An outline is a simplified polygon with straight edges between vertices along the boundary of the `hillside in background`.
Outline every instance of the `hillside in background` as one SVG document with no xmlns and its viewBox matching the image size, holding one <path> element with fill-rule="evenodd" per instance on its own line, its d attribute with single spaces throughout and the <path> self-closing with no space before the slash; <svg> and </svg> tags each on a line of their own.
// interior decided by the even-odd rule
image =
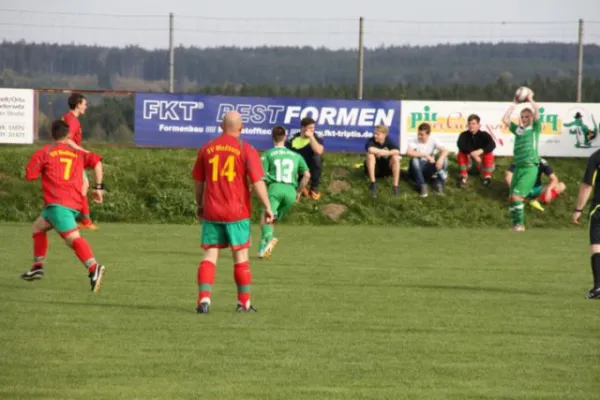
<svg viewBox="0 0 600 400">
<path fill-rule="evenodd" d="M 574 78 L 576 74 L 577 49 L 575 44 L 545 43 L 515 43 L 485 44 L 472 43 L 456 45 L 441 45 L 426 47 L 383 47 L 365 50 L 365 85 L 387 85 L 410 84 L 416 85 L 481 84 L 492 82 L 501 77 L 509 83 L 523 82 L 536 75 L 553 79 Z M 164 50 L 146 50 L 138 47 L 112 48 L 93 46 L 2 42 L 0 49 L 0 86 L 64 86 L 84 88 L 147 90 L 164 90 L 168 73 L 168 52 Z M 177 90 L 183 90 L 207 85 L 238 84 L 255 85 L 274 84 L 280 86 L 329 85 L 345 85 L 355 83 L 357 72 L 357 51 L 302 47 L 276 47 L 242 48 L 226 47 L 202 49 L 178 47 L 175 52 L 175 73 Z M 584 76 L 600 79 L 600 46 L 588 45 L 584 49 Z"/>
</svg>

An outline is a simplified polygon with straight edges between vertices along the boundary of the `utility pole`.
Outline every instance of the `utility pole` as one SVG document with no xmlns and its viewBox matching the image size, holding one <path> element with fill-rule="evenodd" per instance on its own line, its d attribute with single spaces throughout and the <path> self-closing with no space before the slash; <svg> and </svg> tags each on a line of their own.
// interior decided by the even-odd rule
<svg viewBox="0 0 600 400">
<path fill-rule="evenodd" d="M 169 92 L 173 94 L 174 88 L 174 44 L 173 40 L 174 30 L 174 16 L 172 12 L 169 15 Z"/>
<path fill-rule="evenodd" d="M 583 39 L 584 23 L 583 19 L 579 19 L 578 38 L 578 59 L 577 78 L 576 101 L 581 103 L 582 99 L 582 90 L 583 68 Z"/>
<path fill-rule="evenodd" d="M 359 23 L 359 38 L 358 61 L 358 71 L 357 94 L 357 98 L 362 101 L 363 95 L 363 81 L 364 59 L 364 18 L 360 16 Z"/>
</svg>

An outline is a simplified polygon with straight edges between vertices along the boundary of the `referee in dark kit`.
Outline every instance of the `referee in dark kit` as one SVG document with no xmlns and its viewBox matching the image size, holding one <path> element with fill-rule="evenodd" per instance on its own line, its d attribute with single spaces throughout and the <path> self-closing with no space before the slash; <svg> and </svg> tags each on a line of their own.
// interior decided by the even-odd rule
<svg viewBox="0 0 600 400">
<path fill-rule="evenodd" d="M 600 175 L 598 172 L 600 168 L 600 150 L 597 150 L 589 157 L 583 180 L 580 186 L 579 193 L 575 209 L 572 218 L 572 223 L 579 224 L 583 210 L 593 190 L 592 203 L 590 209 L 589 235 L 590 243 L 591 265 L 594 283 L 594 287 L 588 292 L 588 299 L 600 299 Z"/>
</svg>

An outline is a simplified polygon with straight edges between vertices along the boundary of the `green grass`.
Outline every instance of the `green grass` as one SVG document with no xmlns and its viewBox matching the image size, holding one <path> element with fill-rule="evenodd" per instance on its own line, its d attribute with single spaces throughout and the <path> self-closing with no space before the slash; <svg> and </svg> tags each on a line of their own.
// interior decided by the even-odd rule
<svg viewBox="0 0 600 400">
<path fill-rule="evenodd" d="M 235 293 L 230 256 L 225 254 L 218 267 L 211 315 L 195 315 L 195 270 L 201 256 L 198 226 L 104 224 L 99 232 L 86 232 L 98 258 L 108 266 L 102 292 L 92 296 L 84 269 L 53 232 L 45 279 L 38 282 L 23 282 L 17 277 L 29 266 L 31 246 L 29 225 L 2 223 L 0 247 L 0 398 L 5 399 L 516 399 L 593 399 L 600 391 L 600 343 L 598 318 L 599 302 L 584 300 L 590 281 L 585 230 L 531 230 L 523 234 L 497 229 L 409 229 L 341 226 L 334 227 L 278 226 L 280 242 L 271 261 L 253 260 L 253 298 L 258 314 L 234 314 Z"/>
<path fill-rule="evenodd" d="M 469 189 L 461 190 L 455 187 L 455 180 L 459 170 L 451 157 L 450 174 L 451 178 L 445 198 L 431 195 L 426 199 L 421 199 L 408 181 L 401 181 L 402 195 L 398 198 L 391 197 L 391 180 L 380 182 L 380 198 L 374 200 L 369 196 L 367 184 L 363 171 L 353 166 L 363 160 L 363 155 L 326 154 L 321 188 L 323 196 L 319 202 L 305 201 L 298 205 L 283 223 L 297 225 L 333 224 L 342 225 L 380 225 L 411 227 L 454 227 L 505 228 L 510 225 L 507 200 L 508 190 L 503 181 L 503 176 L 510 159 L 498 158 L 493 187 L 486 189 L 476 177 L 470 180 L 473 184 Z M 86 144 L 90 148 L 102 154 L 105 158 L 107 196 L 102 206 L 92 205 L 92 216 L 100 222 L 159 223 L 193 224 L 195 210 L 191 170 L 197 151 L 192 149 L 162 149 L 124 148 Z M 24 182 L 24 166 L 35 148 L 31 146 L 0 146 L 0 221 L 30 222 L 37 216 L 42 206 L 42 199 L 39 182 Z M 569 228 L 569 222 L 586 161 L 582 158 L 574 159 L 549 159 L 560 179 L 566 182 L 568 191 L 542 214 L 528 208 L 526 214 L 526 226 L 537 228 Z M 321 206 L 332 203 L 344 205 L 349 209 L 338 222 L 332 222 L 320 212 Z M 334 194 L 328 187 L 334 178 L 350 183 L 350 189 Z M 260 210 L 255 201 L 254 218 L 256 222 Z M 406 157 L 403 161 L 404 168 L 408 166 Z M 339 178 L 339 172 L 347 174 Z"/>
</svg>

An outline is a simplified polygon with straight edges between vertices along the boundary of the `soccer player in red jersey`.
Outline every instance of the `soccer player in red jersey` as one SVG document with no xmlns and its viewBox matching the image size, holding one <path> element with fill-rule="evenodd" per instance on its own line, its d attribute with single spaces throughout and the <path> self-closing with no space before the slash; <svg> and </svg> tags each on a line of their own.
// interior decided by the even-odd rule
<svg viewBox="0 0 600 400">
<path fill-rule="evenodd" d="M 64 121 L 58 120 L 52 123 L 52 136 L 55 142 L 45 146 L 34 153 L 26 167 L 26 180 L 35 180 L 41 176 L 41 180 L 45 206 L 41 214 L 33 224 L 33 237 L 34 261 L 30 270 L 21 275 L 22 279 L 30 281 L 43 278 L 44 272 L 43 266 L 48 249 L 47 231 L 55 229 L 77 256 L 87 269 L 92 291 L 98 293 L 103 278 L 105 267 L 97 262 L 87 241 L 80 236 L 76 221 L 82 206 L 84 196 L 81 190 L 83 183 L 84 168 L 93 168 L 96 183 L 92 196 L 97 203 L 101 203 L 103 199 L 103 168 L 100 156 L 91 152 L 83 151 L 74 148 L 68 143 L 69 135 L 69 127 Z"/>
<path fill-rule="evenodd" d="M 239 113 L 233 111 L 226 114 L 221 125 L 223 132 L 221 136 L 205 144 L 199 151 L 193 170 L 193 177 L 196 182 L 196 217 L 202 221 L 202 247 L 204 251 L 204 257 L 197 270 L 197 280 L 199 291 L 196 309 L 198 313 L 208 313 L 210 308 L 210 298 L 215 275 L 215 268 L 221 248 L 231 247 L 234 261 L 234 277 L 237 287 L 237 312 L 256 312 L 250 301 L 251 272 L 249 264 L 251 201 L 248 179 L 252 183 L 254 191 L 265 208 L 265 217 L 270 224 L 273 217 L 265 184 L 263 180 L 264 172 L 259 154 L 251 145 L 240 139 L 242 128 L 242 119 Z"/>
<path fill-rule="evenodd" d="M 73 148 L 83 151 L 87 151 L 81 147 L 83 135 L 80 122 L 78 118 L 79 116 L 84 114 L 87 108 L 87 99 L 81 93 L 73 93 L 68 100 L 69 110 L 64 114 L 62 119 L 66 122 L 69 127 L 69 138 L 68 142 Z M 80 223 L 78 227 L 95 230 L 99 228 L 92 222 L 90 218 L 90 210 L 87 195 L 89 188 L 89 181 L 84 170 L 82 190 L 84 194 L 83 205 L 80 216 Z"/>
</svg>

